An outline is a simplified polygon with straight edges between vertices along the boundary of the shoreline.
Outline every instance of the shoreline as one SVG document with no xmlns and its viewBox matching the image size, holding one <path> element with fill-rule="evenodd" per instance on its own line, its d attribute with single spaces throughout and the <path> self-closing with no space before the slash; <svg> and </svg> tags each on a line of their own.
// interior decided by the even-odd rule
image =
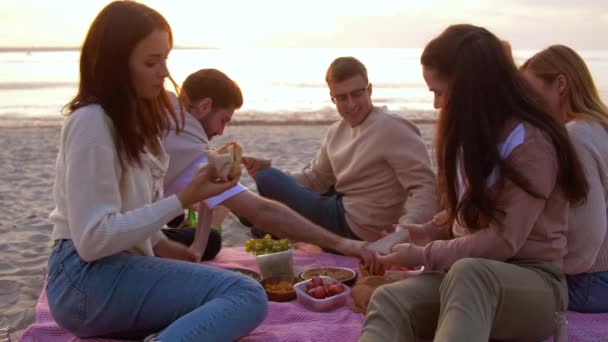
<svg viewBox="0 0 608 342">
<path fill-rule="evenodd" d="M 238 116 L 235 120 L 230 122 L 230 126 L 277 126 L 281 127 L 288 126 L 328 126 L 338 121 L 340 119 L 323 119 L 303 120 L 299 119 L 286 121 L 267 119 L 238 119 Z M 19 129 L 42 128 L 61 128 L 63 122 L 63 118 L 49 118 L 43 117 L 29 118 L 30 121 L 10 117 L 8 118 L 9 123 L 4 122 L 0 123 L 0 130 L 5 129 Z M 437 120 L 433 118 L 408 118 L 404 116 L 403 117 L 416 125 L 432 125 L 436 124 Z"/>
</svg>

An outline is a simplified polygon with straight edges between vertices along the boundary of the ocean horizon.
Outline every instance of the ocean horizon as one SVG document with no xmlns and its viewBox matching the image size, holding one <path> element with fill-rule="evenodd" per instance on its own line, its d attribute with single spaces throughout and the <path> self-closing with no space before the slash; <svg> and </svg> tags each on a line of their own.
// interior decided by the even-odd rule
<svg viewBox="0 0 608 342">
<path fill-rule="evenodd" d="M 244 48 L 176 47 L 168 58 L 168 66 L 174 80 L 179 84 L 192 72 L 202 68 L 216 68 L 224 72 L 238 83 L 244 94 L 244 106 L 234 114 L 233 124 L 270 124 L 274 125 L 297 124 L 326 124 L 339 119 L 335 107 L 331 102 L 324 79 L 326 69 L 333 59 L 340 56 L 353 56 L 361 60 L 367 67 L 370 81 L 373 87 L 372 99 L 377 106 L 387 106 L 390 111 L 419 123 L 434 122 L 436 113 L 432 105 L 433 99 L 423 80 L 419 60 L 422 49 L 386 48 L 333 49 L 327 48 Z M 62 109 L 77 92 L 79 51 L 78 47 L 0 47 L 0 127 L 60 126 L 63 120 Z M 608 50 L 579 51 L 587 63 L 603 100 L 608 103 Z M 531 50 L 514 50 L 513 54 L 518 65 L 537 51 Z"/>
</svg>

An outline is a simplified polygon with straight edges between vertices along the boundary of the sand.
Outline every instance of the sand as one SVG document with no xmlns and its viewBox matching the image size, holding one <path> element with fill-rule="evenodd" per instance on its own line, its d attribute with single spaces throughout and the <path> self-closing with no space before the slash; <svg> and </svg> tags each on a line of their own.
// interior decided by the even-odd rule
<svg viewBox="0 0 608 342">
<path fill-rule="evenodd" d="M 51 225 L 47 222 L 48 215 L 53 208 L 53 188 L 55 163 L 60 132 L 60 127 L 41 128 L 0 128 L 0 205 L 0 269 L 0 328 L 9 326 L 11 339 L 16 342 L 22 331 L 34 321 L 34 306 L 41 291 L 51 245 Z M 246 155 L 273 159 L 273 166 L 290 171 L 296 171 L 304 167 L 313 157 L 327 128 L 325 125 L 296 126 L 249 126 L 229 126 L 224 135 L 213 141 L 213 145 L 218 146 L 230 140 L 237 140 L 243 147 Z M 230 216 L 223 226 L 223 245 L 228 246 L 242 245 L 250 237 L 249 231 Z M 429 149 L 434 126 L 427 124 L 420 124 L 420 130 Z M 255 192 L 255 186 L 251 178 L 244 172 L 241 182 Z"/>
</svg>

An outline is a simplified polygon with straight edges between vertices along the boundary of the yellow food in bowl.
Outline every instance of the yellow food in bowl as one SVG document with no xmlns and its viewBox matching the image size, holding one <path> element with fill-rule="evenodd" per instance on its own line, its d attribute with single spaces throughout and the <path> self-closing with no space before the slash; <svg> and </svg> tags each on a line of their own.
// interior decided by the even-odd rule
<svg viewBox="0 0 608 342">
<path fill-rule="evenodd" d="M 283 293 L 295 291 L 294 290 L 292 283 L 288 281 L 284 280 L 281 281 L 277 283 L 273 283 L 265 284 L 264 287 L 267 291 L 274 292 L 281 292 Z"/>
</svg>

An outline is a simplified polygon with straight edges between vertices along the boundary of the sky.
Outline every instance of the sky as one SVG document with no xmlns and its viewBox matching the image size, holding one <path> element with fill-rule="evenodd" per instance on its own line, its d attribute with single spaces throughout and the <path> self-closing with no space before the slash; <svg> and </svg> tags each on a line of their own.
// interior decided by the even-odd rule
<svg viewBox="0 0 608 342">
<path fill-rule="evenodd" d="M 281 0 L 150 0 L 142 2 L 160 11 L 172 26 L 176 46 L 201 47 L 314 47 L 349 48 L 420 48 L 450 24 L 469 23 L 486 27 L 501 38 L 509 41 L 514 49 L 538 49 L 558 43 L 585 50 L 608 49 L 608 0 L 351 0 L 309 0 L 305 1 Z M 96 0 L 1 0 L 0 5 L 0 47 L 79 47 L 94 16 L 109 2 Z"/>
</svg>

